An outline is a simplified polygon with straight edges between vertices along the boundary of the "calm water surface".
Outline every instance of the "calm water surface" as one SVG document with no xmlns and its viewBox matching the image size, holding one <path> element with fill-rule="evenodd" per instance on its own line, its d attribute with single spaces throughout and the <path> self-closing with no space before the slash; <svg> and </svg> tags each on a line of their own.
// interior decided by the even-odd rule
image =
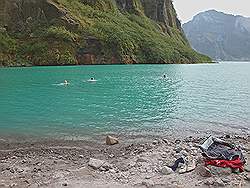
<svg viewBox="0 0 250 188">
<path fill-rule="evenodd" d="M 249 133 L 250 125 L 250 63 L 220 63 L 222 64 L 184 65 L 131 65 L 54 67 L 8 68 L 0 69 L 0 135 L 29 135 L 47 137 L 63 137 L 90 136 L 107 132 L 130 133 L 163 133 L 175 131 L 179 132 L 192 131 L 230 131 L 240 130 Z M 91 83 L 86 80 L 93 76 L 98 82 Z M 70 81 L 70 85 L 66 86 L 59 84 L 65 80 Z M 168 75 L 166 79 L 162 79 L 164 74 Z"/>
</svg>

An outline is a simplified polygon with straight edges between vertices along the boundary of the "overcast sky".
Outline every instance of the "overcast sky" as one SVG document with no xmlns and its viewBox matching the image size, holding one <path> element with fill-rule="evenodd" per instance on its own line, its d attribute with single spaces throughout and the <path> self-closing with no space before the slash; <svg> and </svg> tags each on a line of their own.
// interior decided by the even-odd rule
<svg viewBox="0 0 250 188">
<path fill-rule="evenodd" d="M 250 0 L 173 0 L 179 19 L 184 23 L 192 19 L 193 16 L 200 12 L 207 10 L 213 9 L 227 13 L 237 15 L 241 15 L 246 17 L 250 17 Z"/>
</svg>

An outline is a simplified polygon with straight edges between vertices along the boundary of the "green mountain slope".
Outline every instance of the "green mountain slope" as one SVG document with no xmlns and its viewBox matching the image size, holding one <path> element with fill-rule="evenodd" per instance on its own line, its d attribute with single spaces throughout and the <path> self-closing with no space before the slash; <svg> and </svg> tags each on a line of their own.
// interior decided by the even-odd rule
<svg viewBox="0 0 250 188">
<path fill-rule="evenodd" d="M 127 64 L 136 63 L 193 63 L 208 62 L 211 60 L 206 56 L 199 54 L 191 49 L 184 35 L 179 21 L 177 17 L 171 0 L 14 0 L 10 1 L 6 0 L 1 0 L 0 5 L 0 23 L 1 27 L 0 32 L 0 63 L 4 66 L 35 65 L 104 64 L 116 64 L 123 63 Z"/>
</svg>

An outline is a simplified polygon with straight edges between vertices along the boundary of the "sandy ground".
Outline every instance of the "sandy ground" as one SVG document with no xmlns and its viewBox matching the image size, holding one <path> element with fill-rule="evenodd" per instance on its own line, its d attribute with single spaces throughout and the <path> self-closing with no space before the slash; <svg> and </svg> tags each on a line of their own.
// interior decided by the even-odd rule
<svg viewBox="0 0 250 188">
<path fill-rule="evenodd" d="M 53 188 L 62 187 L 79 187 L 88 188 L 103 187 L 107 188 L 120 187 L 158 187 L 156 188 L 166 187 L 250 187 L 250 181 L 249 164 L 244 165 L 247 171 L 240 174 L 231 173 L 231 169 L 226 169 L 215 167 L 204 168 L 203 160 L 201 153 L 197 146 L 207 138 L 205 137 L 192 136 L 178 139 L 172 137 L 128 138 L 119 136 L 119 144 L 112 146 L 105 145 L 105 137 L 101 137 L 98 142 L 88 141 L 77 141 L 47 140 L 36 142 L 24 142 L 20 143 L 12 142 L 8 142 L 0 139 L 0 188 L 5 187 L 49 187 Z M 250 157 L 250 135 L 228 135 L 227 138 L 222 135 L 220 137 L 227 141 L 235 143 L 241 147 L 247 161 Z M 179 169 L 175 172 L 169 170 L 167 166 L 172 164 L 179 156 L 184 156 L 190 162 L 192 171 L 183 173 Z M 96 169 L 89 166 L 90 158 L 100 160 L 104 163 L 100 168 Z"/>
</svg>

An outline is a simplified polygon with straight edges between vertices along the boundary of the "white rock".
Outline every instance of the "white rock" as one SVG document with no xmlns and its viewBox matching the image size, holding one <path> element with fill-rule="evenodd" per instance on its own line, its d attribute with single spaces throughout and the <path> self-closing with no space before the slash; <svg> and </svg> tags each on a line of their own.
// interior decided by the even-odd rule
<svg viewBox="0 0 250 188">
<path fill-rule="evenodd" d="M 100 167 L 106 162 L 98 159 L 90 158 L 88 165 L 94 169 L 95 169 L 95 170 L 100 168 Z"/>
<path fill-rule="evenodd" d="M 165 175 L 168 175 L 173 173 L 173 170 L 170 168 L 166 166 L 163 166 L 162 170 L 161 168 L 161 173 Z"/>
<path fill-rule="evenodd" d="M 245 165 L 244 169 L 246 172 L 250 172 L 250 165 L 248 164 L 246 165 Z"/>
</svg>

